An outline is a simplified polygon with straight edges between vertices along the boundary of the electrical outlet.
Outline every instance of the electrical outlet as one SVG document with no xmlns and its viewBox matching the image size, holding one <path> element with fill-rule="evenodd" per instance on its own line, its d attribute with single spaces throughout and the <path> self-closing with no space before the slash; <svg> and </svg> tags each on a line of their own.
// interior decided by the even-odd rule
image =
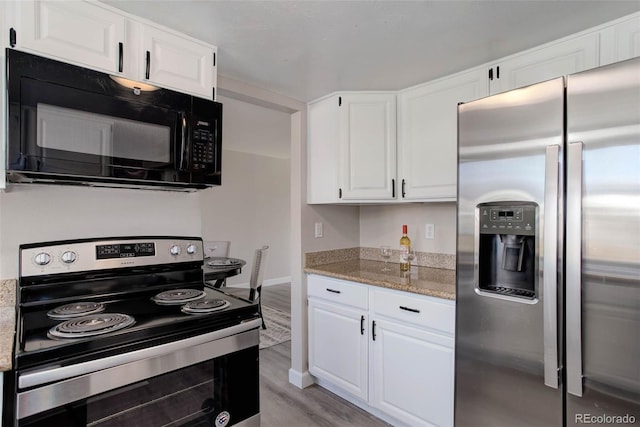
<svg viewBox="0 0 640 427">
<path fill-rule="evenodd" d="M 323 237 L 323 223 L 321 222 L 316 222 L 315 225 L 315 238 L 319 238 Z"/>
<path fill-rule="evenodd" d="M 433 224 L 425 224 L 425 239 L 434 239 L 435 237 L 435 225 Z"/>
</svg>

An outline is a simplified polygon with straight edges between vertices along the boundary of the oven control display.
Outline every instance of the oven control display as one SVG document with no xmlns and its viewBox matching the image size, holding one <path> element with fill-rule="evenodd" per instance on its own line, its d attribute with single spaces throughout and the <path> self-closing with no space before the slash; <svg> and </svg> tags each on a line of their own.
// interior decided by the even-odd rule
<svg viewBox="0 0 640 427">
<path fill-rule="evenodd" d="M 98 260 L 102 259 L 123 258 L 136 257 L 151 256 L 155 256 L 155 247 L 154 243 L 149 243 L 135 242 L 137 243 L 115 244 L 100 245 L 96 246 L 96 256 Z"/>
</svg>

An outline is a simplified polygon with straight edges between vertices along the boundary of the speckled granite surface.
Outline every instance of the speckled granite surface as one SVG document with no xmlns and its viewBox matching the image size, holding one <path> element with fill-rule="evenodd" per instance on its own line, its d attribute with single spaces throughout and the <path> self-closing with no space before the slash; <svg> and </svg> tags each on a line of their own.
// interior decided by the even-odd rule
<svg viewBox="0 0 640 427">
<path fill-rule="evenodd" d="M 12 355 L 15 332 L 15 302 L 16 280 L 2 280 L 0 283 L 0 371 L 6 371 L 12 369 Z"/>
<path fill-rule="evenodd" d="M 398 263 L 389 262 L 388 266 L 392 271 L 383 272 L 384 262 L 364 259 L 351 259 L 349 260 L 305 267 L 305 273 L 316 274 L 366 284 L 452 300 L 455 300 L 455 270 L 413 266 L 410 273 L 401 272 Z"/>
<path fill-rule="evenodd" d="M 380 255 L 380 248 L 358 247 L 352 248 L 306 253 L 305 256 L 305 267 L 310 267 L 343 261 L 360 259 L 378 261 L 384 261 Z M 429 267 L 431 268 L 455 270 L 455 255 L 424 252 L 416 252 L 416 258 L 412 264 L 416 266 Z M 391 262 L 399 262 L 399 250 L 392 248 Z"/>
</svg>

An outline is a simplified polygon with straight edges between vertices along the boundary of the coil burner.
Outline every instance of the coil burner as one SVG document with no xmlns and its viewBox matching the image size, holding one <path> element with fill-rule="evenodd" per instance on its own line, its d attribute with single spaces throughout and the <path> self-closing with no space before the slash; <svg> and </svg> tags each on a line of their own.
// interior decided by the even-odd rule
<svg viewBox="0 0 640 427">
<path fill-rule="evenodd" d="M 49 336 L 57 338 L 82 338 L 92 336 L 105 334 L 125 328 L 135 323 L 134 317 L 128 315 L 113 313 L 101 313 L 81 317 L 68 320 L 57 325 L 49 330 Z"/>
<path fill-rule="evenodd" d="M 205 314 L 210 313 L 224 309 L 230 305 L 229 301 L 220 299 L 205 299 L 203 300 L 193 301 L 186 304 L 181 308 L 181 311 L 188 314 Z"/>
<path fill-rule="evenodd" d="M 68 304 L 55 308 L 47 312 L 47 316 L 52 319 L 59 320 L 65 320 L 103 312 L 105 307 L 102 303 L 90 302 L 79 302 Z"/>
<path fill-rule="evenodd" d="M 154 296 L 152 299 L 156 304 L 163 305 L 181 305 L 204 298 L 205 292 L 201 290 L 189 289 L 176 289 L 162 292 Z"/>
</svg>

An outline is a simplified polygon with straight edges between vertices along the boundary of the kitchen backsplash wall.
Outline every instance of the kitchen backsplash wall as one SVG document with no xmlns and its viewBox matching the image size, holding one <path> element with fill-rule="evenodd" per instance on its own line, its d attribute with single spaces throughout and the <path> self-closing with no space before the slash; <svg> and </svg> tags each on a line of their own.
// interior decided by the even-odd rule
<svg viewBox="0 0 640 427">
<path fill-rule="evenodd" d="M 176 192 L 97 188 L 49 185 L 13 185 L 5 192 L 0 194 L 0 279 L 16 278 L 18 274 L 18 246 L 23 243 L 82 238 L 136 235 L 174 235 L 201 236 L 201 209 L 199 193 L 180 193 Z"/>
<path fill-rule="evenodd" d="M 360 246 L 376 248 L 382 245 L 388 245 L 398 250 L 403 224 L 408 224 L 408 235 L 411 239 L 412 246 L 416 251 L 441 254 L 450 254 L 455 255 L 456 249 L 456 203 L 411 203 L 405 204 L 360 206 Z M 431 240 L 425 239 L 425 224 L 434 224 L 435 230 L 435 238 Z"/>
</svg>

